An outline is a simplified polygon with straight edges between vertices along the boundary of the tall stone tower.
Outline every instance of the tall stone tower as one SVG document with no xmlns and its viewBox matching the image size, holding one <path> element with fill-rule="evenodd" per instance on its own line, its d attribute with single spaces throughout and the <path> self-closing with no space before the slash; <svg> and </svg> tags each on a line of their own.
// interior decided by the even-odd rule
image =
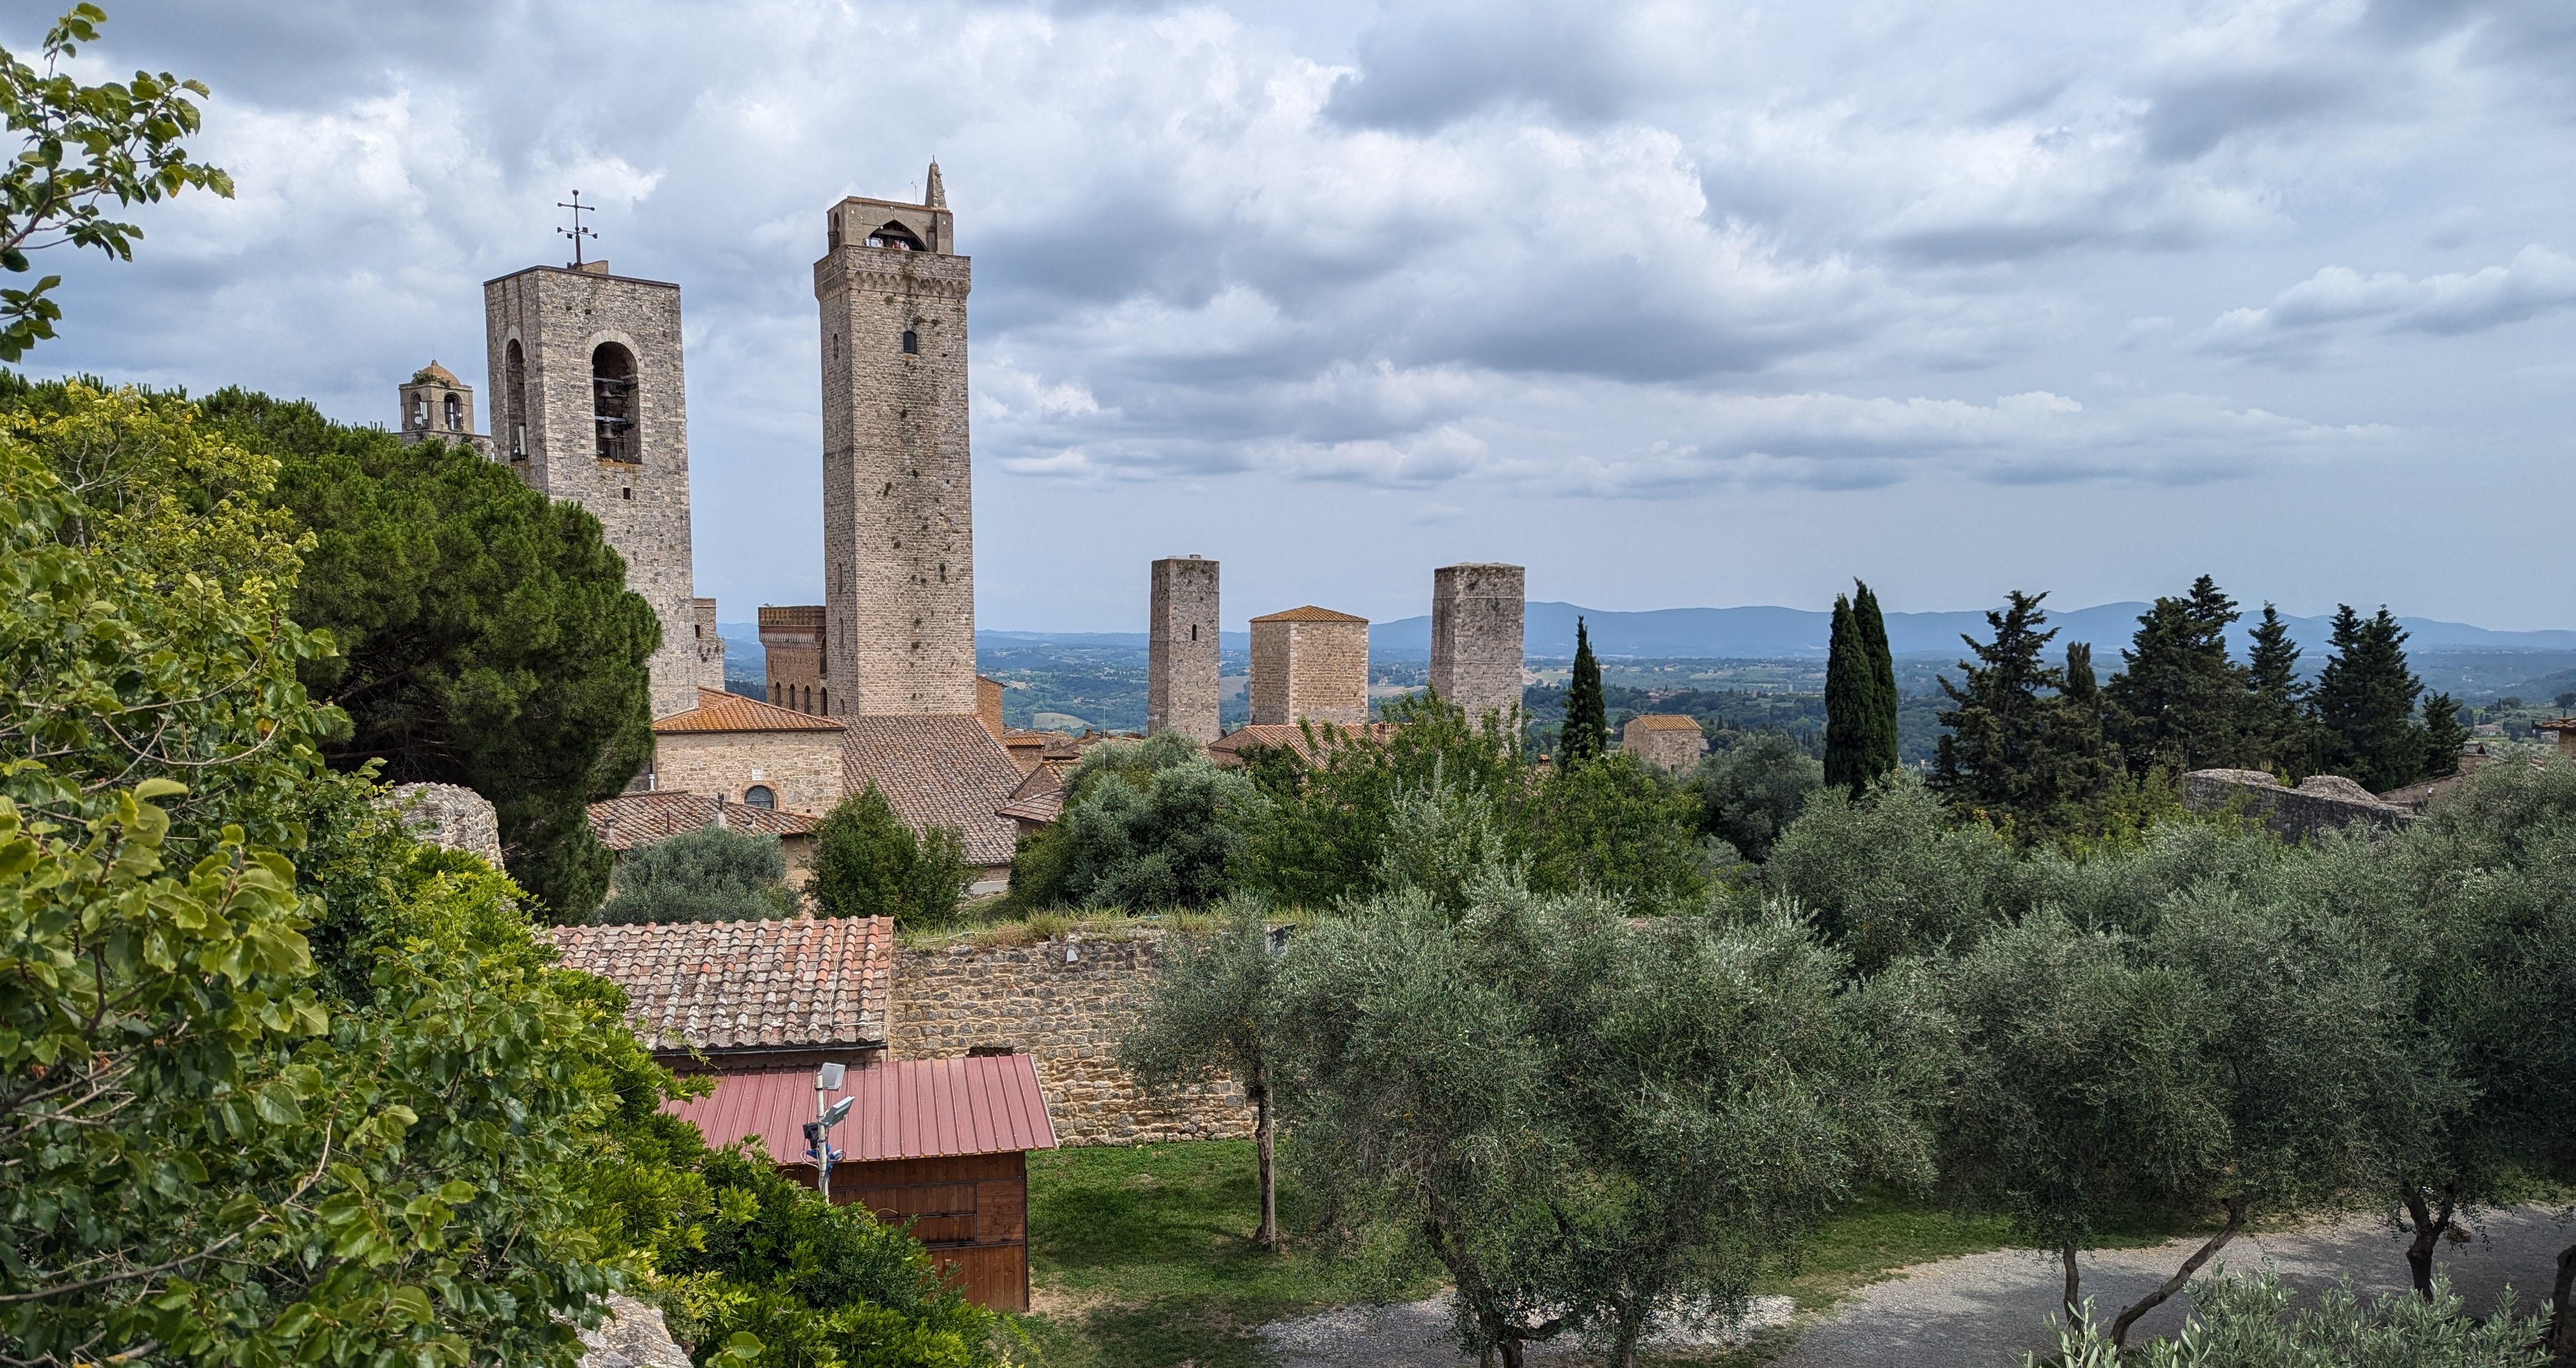
<svg viewBox="0 0 2576 1368">
<path fill-rule="evenodd" d="M 1218 656 L 1219 562 L 1194 556 L 1155 560 L 1151 566 L 1147 732 L 1177 731 L 1203 742 L 1219 739 Z"/>
<path fill-rule="evenodd" d="M 967 298 L 971 285 L 971 260 L 954 252 L 953 224 L 935 162 L 929 171 L 923 205 L 849 197 L 827 211 L 827 253 L 813 268 L 822 336 L 827 671 L 835 686 L 833 714 L 974 714 L 977 708 L 967 356 Z"/>
<path fill-rule="evenodd" d="M 493 447 L 529 484 L 555 498 L 578 502 L 600 520 L 607 540 L 626 561 L 628 587 L 649 601 L 661 624 L 661 645 L 650 660 L 652 711 L 657 718 L 693 708 L 701 675 L 701 620 L 694 596 L 680 296 L 674 284 L 612 276 L 605 260 L 578 267 L 533 267 L 485 283 L 489 377 L 495 389 Z"/>
<path fill-rule="evenodd" d="M 1471 722 L 1480 722 L 1487 712 L 1496 712 L 1508 729 L 1522 696 L 1525 605 L 1525 569 L 1517 565 L 1468 563 L 1441 567 L 1434 571 L 1430 686 L 1442 699 L 1461 706 Z"/>
</svg>

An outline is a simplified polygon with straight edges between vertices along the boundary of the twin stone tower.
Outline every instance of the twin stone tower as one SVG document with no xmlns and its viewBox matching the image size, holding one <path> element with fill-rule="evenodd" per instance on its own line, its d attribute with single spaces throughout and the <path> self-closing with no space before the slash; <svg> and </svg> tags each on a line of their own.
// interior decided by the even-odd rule
<svg viewBox="0 0 2576 1368">
<path fill-rule="evenodd" d="M 828 716 L 978 714 L 967 359 L 971 259 L 955 254 L 954 222 L 934 163 L 921 205 L 849 196 L 826 212 L 826 254 L 812 268 L 820 329 L 826 601 L 820 608 L 762 608 L 762 638 L 771 646 L 770 702 Z M 662 644 L 649 663 L 654 717 L 697 707 L 696 690 L 725 687 L 713 600 L 694 596 L 680 290 L 675 284 L 615 276 L 599 262 L 528 268 L 485 284 L 488 375 L 496 390 L 491 437 L 475 437 L 472 391 L 434 362 L 402 387 L 404 437 L 471 440 L 547 494 L 588 508 L 627 565 L 627 581 L 661 619 Z M 1367 721 L 1367 621 L 1311 606 L 1254 619 L 1250 691 L 1254 724 Z M 1520 566 L 1468 563 L 1435 571 L 1431 684 L 1445 700 L 1509 717 L 1520 700 L 1524 582 Z M 1189 556 L 1152 564 L 1148 728 L 1219 738 L 1218 563 Z"/>
</svg>

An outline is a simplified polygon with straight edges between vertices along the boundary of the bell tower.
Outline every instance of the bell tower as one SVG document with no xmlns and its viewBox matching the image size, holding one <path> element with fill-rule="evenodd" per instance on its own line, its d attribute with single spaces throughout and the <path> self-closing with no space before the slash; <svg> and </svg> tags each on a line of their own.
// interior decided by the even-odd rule
<svg viewBox="0 0 2576 1368">
<path fill-rule="evenodd" d="M 967 308 L 972 263 L 954 252 L 953 224 L 936 163 L 931 164 L 921 205 L 851 196 L 827 211 L 827 253 L 813 268 L 821 334 L 827 650 L 833 714 L 972 714 L 976 711 L 971 465 L 968 427 Z"/>
<path fill-rule="evenodd" d="M 695 707 L 703 630 L 694 589 L 679 286 L 611 275 L 608 262 L 595 260 L 568 267 L 536 266 L 486 283 L 488 377 L 492 387 L 492 453 L 539 491 L 580 504 L 599 519 L 608 542 L 625 560 L 627 587 L 647 600 L 661 623 L 661 644 L 650 660 L 652 712 L 658 718 Z"/>
</svg>

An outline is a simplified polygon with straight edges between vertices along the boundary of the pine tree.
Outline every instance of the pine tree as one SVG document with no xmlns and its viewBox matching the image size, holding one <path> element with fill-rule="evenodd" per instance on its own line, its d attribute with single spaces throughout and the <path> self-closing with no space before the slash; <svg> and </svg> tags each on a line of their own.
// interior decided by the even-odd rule
<svg viewBox="0 0 2576 1368">
<path fill-rule="evenodd" d="M 2254 628 L 2247 672 L 2249 688 L 2243 727 L 2247 765 L 2285 771 L 2297 779 L 2313 770 L 2316 748 L 2312 722 L 2306 707 L 2308 687 L 2297 675 L 2297 661 L 2302 653 L 2273 604 L 2266 602 L 2259 624 Z"/>
<path fill-rule="evenodd" d="M 2118 753 L 2108 738 L 2106 723 L 2107 705 L 2097 682 L 2089 643 L 2073 642 L 2066 648 L 2061 687 L 2055 702 L 2047 744 L 2048 762 L 2055 774 L 2051 782 L 2062 804 L 2088 804 L 2104 795 L 2119 767 Z M 2072 824 L 2080 814 L 2061 812 L 2058 824 Z"/>
<path fill-rule="evenodd" d="M 1984 643 L 1962 636 L 1979 663 L 1960 661 L 1964 686 L 1942 677 L 1940 687 L 1955 706 L 1937 716 L 1949 733 L 1940 737 L 1931 784 L 1956 805 L 2030 828 L 2045 828 L 2061 807 L 2050 734 L 2058 710 L 2047 694 L 2061 689 L 2063 672 L 2042 664 L 2042 651 L 2057 630 L 2045 629 L 2044 597 L 2012 591 L 2005 610 L 1986 614 L 1994 640 Z"/>
<path fill-rule="evenodd" d="M 1868 761 L 1870 721 L 1875 691 L 1872 664 L 1860 636 L 1850 599 L 1838 595 L 1833 607 L 1824 692 L 1825 728 L 1823 764 L 1826 783 L 1859 794 L 1871 776 Z"/>
<path fill-rule="evenodd" d="M 1560 748 L 1560 761 L 1567 767 L 1601 756 L 1608 748 L 1606 709 L 1598 663 L 1591 649 L 1584 620 L 1579 617 L 1577 648 L 1566 697 L 1566 713 Z"/>
<path fill-rule="evenodd" d="M 2425 758 L 2421 774 L 2423 778 L 2445 778 L 2457 772 L 2463 748 L 2469 744 L 2473 733 L 2461 720 L 2458 702 L 2446 693 L 2436 693 L 2425 700 L 2422 711 L 2426 736 Z"/>
<path fill-rule="evenodd" d="M 2243 732 L 2249 686 L 2248 673 L 2229 659 L 2225 633 L 2240 615 L 2236 605 L 2205 574 L 2197 579 L 2186 597 L 2159 597 L 2140 621 L 2131 648 L 2122 654 L 2127 668 L 2111 680 L 2106 690 L 2114 735 L 2131 768 L 2140 772 L 2159 765 L 2173 772 L 2238 765 L 2245 760 Z"/>
<path fill-rule="evenodd" d="M 1852 613 L 1861 643 L 1869 653 L 1874 695 L 1869 715 L 1870 731 L 1865 751 L 1867 771 L 1872 778 L 1893 772 L 1900 760 L 1897 721 L 1900 702 L 1884 618 L 1874 592 L 1865 583 L 1857 581 Z"/>
<path fill-rule="evenodd" d="M 2350 778 L 2376 793 L 2413 783 L 2423 771 L 2428 739 L 2425 728 L 2415 720 L 2422 684 L 2409 670 L 2403 648 L 2407 635 L 2383 605 L 2372 619 L 2362 619 L 2349 605 L 2339 605 L 2331 638 L 2332 652 L 2317 681 L 2312 707 L 2322 733 L 2324 769 Z"/>
</svg>

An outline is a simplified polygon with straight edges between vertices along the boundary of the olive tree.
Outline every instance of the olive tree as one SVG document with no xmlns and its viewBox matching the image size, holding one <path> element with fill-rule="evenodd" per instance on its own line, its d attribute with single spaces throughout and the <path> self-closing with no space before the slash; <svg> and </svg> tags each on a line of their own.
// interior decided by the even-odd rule
<svg viewBox="0 0 2576 1368">
<path fill-rule="evenodd" d="M 1220 1076 L 1237 1082 L 1254 1108 L 1260 1215 L 1254 1241 L 1266 1250 L 1279 1245 L 1275 1176 L 1275 1117 L 1272 1093 L 1277 1048 L 1273 991 L 1278 959 L 1258 904 L 1247 899 L 1228 904 L 1223 925 L 1209 936 L 1174 933 L 1162 941 L 1154 984 L 1137 1024 L 1121 1041 L 1120 1061 L 1141 1088 L 1158 1092 Z"/>
<path fill-rule="evenodd" d="M 778 838 L 711 825 L 626 852 L 619 860 L 610 897 L 595 918 L 603 923 L 628 923 L 751 920 L 787 916 L 797 907 L 797 897 L 784 883 L 786 865 Z"/>
</svg>

